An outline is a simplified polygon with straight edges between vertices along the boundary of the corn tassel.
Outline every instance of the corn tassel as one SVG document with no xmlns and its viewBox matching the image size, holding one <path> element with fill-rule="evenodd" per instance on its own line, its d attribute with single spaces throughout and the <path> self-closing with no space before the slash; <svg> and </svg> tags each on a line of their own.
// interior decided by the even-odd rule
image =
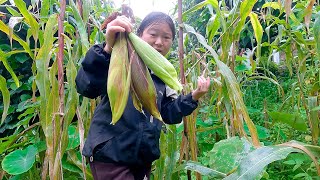
<svg viewBox="0 0 320 180">
<path fill-rule="evenodd" d="M 134 47 L 134 48 L 145 64 L 153 71 L 156 76 L 160 78 L 163 82 L 173 89 L 180 91 L 182 90 L 182 86 L 178 80 L 177 75 L 177 73 L 175 69 L 171 63 L 150 45 L 141 39 L 133 33 L 129 33 L 129 38 L 132 43 Z"/>
<path fill-rule="evenodd" d="M 121 117 L 127 104 L 129 93 L 131 77 L 131 68 L 129 64 L 128 57 L 127 41 L 124 33 L 120 33 L 116 39 L 111 56 L 108 74 L 107 91 L 110 103 L 112 114 L 112 120 L 111 124 L 115 124 Z"/>
<path fill-rule="evenodd" d="M 129 41 L 128 44 L 128 49 L 130 56 L 130 61 L 132 73 L 131 76 L 131 81 L 134 92 L 144 108 L 152 115 L 156 118 L 162 121 L 162 118 L 158 109 L 157 104 L 157 98 L 156 89 L 148 69 L 141 59 L 140 58 Z"/>
</svg>

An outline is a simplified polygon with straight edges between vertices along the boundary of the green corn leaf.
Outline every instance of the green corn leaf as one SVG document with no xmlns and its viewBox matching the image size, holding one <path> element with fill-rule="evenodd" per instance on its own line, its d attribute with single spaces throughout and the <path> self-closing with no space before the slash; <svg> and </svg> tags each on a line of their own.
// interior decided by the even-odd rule
<svg viewBox="0 0 320 180">
<path fill-rule="evenodd" d="M 219 10 L 218 1 L 216 0 L 206 0 L 204 1 L 203 1 L 197 4 L 191 8 L 184 12 L 183 12 L 182 16 L 184 20 L 185 19 L 187 15 L 195 11 L 199 10 L 205 6 L 209 4 L 213 6 L 213 8 L 216 8 L 214 9 Z"/>
<path fill-rule="evenodd" d="M 29 25 L 32 30 L 32 33 L 35 40 L 37 41 L 38 37 L 39 25 L 35 18 L 34 18 L 28 10 L 26 6 L 26 3 L 22 0 L 14 0 L 14 2 L 16 6 L 19 10 L 25 19 L 26 23 Z"/>
<path fill-rule="evenodd" d="M 293 140 L 286 143 L 280 144 L 280 146 L 291 147 L 295 148 L 302 151 L 309 156 L 312 160 L 317 171 L 318 177 L 320 174 L 320 167 L 318 161 L 319 156 L 320 154 L 320 150 L 319 146 L 315 146 L 306 144 Z"/>
<path fill-rule="evenodd" d="M 300 114 L 296 113 L 292 113 L 276 112 L 270 112 L 268 113 L 275 122 L 279 122 L 284 123 L 289 125 L 293 128 L 297 130 L 303 131 L 306 132 L 307 130 L 307 126 L 305 121 L 306 120 L 302 118 Z"/>
<path fill-rule="evenodd" d="M 220 72 L 225 79 L 228 89 L 229 96 L 237 112 L 242 115 L 249 129 L 253 142 L 254 146 L 259 146 L 259 141 L 256 128 L 255 127 L 252 121 L 249 116 L 241 95 L 241 91 L 238 83 L 234 75 L 228 66 L 219 60 L 219 56 L 218 55 L 212 47 L 208 45 L 205 38 L 200 34 L 196 32 L 195 32 L 194 28 L 188 25 L 184 24 L 187 31 L 187 32 L 192 33 L 196 36 L 198 40 L 203 46 L 209 50 L 215 61 L 217 65 Z"/>
<path fill-rule="evenodd" d="M 303 46 L 307 43 L 306 42 L 304 38 L 304 35 L 300 32 L 296 32 L 292 33 L 295 35 L 293 38 L 297 43 Z"/>
<path fill-rule="evenodd" d="M 3 154 L 10 146 L 16 139 L 18 135 L 19 134 L 13 134 L 13 135 L 5 137 L 0 139 L 1 140 L 0 147 L 0 154 Z M 1 81 L 0 83 L 0 89 L 1 87 Z M 1 80 L 1 76 L 0 78 Z"/>
<path fill-rule="evenodd" d="M 67 150 L 75 149 L 78 145 L 79 147 L 80 141 L 79 134 L 76 128 L 77 127 L 75 127 L 72 125 L 71 125 L 67 128 L 69 130 L 67 132 L 68 136 L 68 143 Z"/>
<path fill-rule="evenodd" d="M 259 64 L 259 62 L 261 55 L 261 43 L 263 34 L 263 30 L 261 25 L 258 19 L 257 13 L 256 15 L 254 12 L 252 12 L 249 14 L 252 26 L 253 26 L 255 38 L 256 38 L 257 44 L 256 62 L 258 62 L 255 64 Z M 254 65 L 252 71 L 256 70 L 255 69 L 255 66 Z"/>
<path fill-rule="evenodd" d="M 293 143 L 301 145 L 307 149 L 307 150 L 311 152 L 314 157 L 319 158 L 320 158 L 320 146 L 312 145 L 303 143 L 293 140 L 288 143 Z"/>
<path fill-rule="evenodd" d="M 28 44 L 19 37 L 14 34 L 12 34 L 12 38 L 18 42 L 19 42 L 20 46 L 21 44 L 22 46 L 30 56 L 32 58 L 34 58 L 30 48 Z M 0 21 L 0 30 L 9 36 L 10 34 L 10 28 L 6 25 L 2 22 L 4 21 Z"/>
<path fill-rule="evenodd" d="M 77 173 L 81 174 L 82 172 L 80 168 L 72 163 L 66 160 L 68 158 L 63 158 L 62 161 L 62 167 L 67 170 L 71 172 Z M 69 180 L 74 180 L 78 179 L 78 178 L 74 176 L 72 177 L 68 176 L 68 178 L 64 178 L 64 179 Z"/>
<path fill-rule="evenodd" d="M 68 86 L 69 93 L 68 93 L 66 105 L 65 110 L 65 122 L 66 124 L 70 124 L 74 116 L 76 111 L 76 107 L 78 103 L 78 95 L 77 93 L 75 81 L 77 73 L 77 70 L 72 60 L 69 60 L 66 70 Z"/>
<path fill-rule="evenodd" d="M 208 45 L 207 41 L 206 40 L 201 34 L 197 33 L 193 27 L 187 24 L 184 24 L 184 26 L 187 32 L 190 33 L 194 34 L 197 38 L 199 42 L 200 43 L 206 48 L 213 54 L 215 54 L 218 59 L 218 55 L 217 55 L 212 47 Z"/>
<path fill-rule="evenodd" d="M 67 88 L 68 90 L 67 99 L 65 108 L 64 125 L 63 123 L 64 129 L 66 129 L 72 127 L 70 126 L 69 126 L 75 115 L 78 102 L 78 93 L 77 95 L 75 80 L 77 72 L 76 68 L 72 59 L 69 59 L 66 69 L 66 72 L 68 84 Z M 69 135 L 69 140 L 67 139 L 68 137 L 67 131 L 63 131 L 62 139 L 66 142 L 71 140 Z M 67 148 L 67 143 L 63 143 L 62 146 L 62 152 L 63 154 L 65 150 L 69 148 L 69 144 Z"/>
<path fill-rule="evenodd" d="M 50 4 L 51 1 L 49 0 L 44 0 L 42 1 L 41 2 L 41 6 L 40 15 L 43 19 L 43 17 L 47 17 L 49 12 Z"/>
<path fill-rule="evenodd" d="M 317 106 L 311 109 L 311 111 L 320 111 L 320 105 L 318 106 Z"/>
<path fill-rule="evenodd" d="M 318 13 L 317 18 L 314 23 L 313 29 L 314 33 L 315 39 L 317 50 L 318 59 L 320 59 L 320 13 Z"/>
<path fill-rule="evenodd" d="M 262 9 L 265 8 L 270 7 L 274 9 L 280 9 L 281 8 L 281 4 L 280 6 L 279 2 L 265 2 L 267 3 L 263 4 Z"/>
<path fill-rule="evenodd" d="M 65 139 L 61 139 L 61 130 L 62 128 L 60 123 L 59 106 L 59 94 L 58 81 L 56 77 L 57 75 L 58 70 L 57 65 L 57 61 L 54 61 L 54 62 L 49 71 L 48 75 L 49 80 L 46 85 L 51 85 L 51 87 L 48 91 L 48 95 L 46 99 L 41 98 L 40 118 L 41 116 L 40 122 L 44 132 L 46 138 L 47 148 L 47 154 L 46 154 L 48 158 L 49 164 L 53 164 L 60 163 L 55 161 L 55 159 L 58 159 L 57 154 L 59 141 L 63 141 Z M 59 172 L 56 173 L 55 176 L 57 176 Z M 43 116 L 41 113 L 45 113 Z"/>
<path fill-rule="evenodd" d="M 187 18 L 185 17 L 192 12 L 196 11 L 202 8 L 208 4 L 208 1 L 203 1 L 197 4 L 191 8 L 184 12 L 183 12 L 182 17 L 183 19 Z"/>
<path fill-rule="evenodd" d="M 281 85 L 275 80 L 271 78 L 264 76 L 253 76 L 249 77 L 245 80 L 247 81 L 251 81 L 257 79 L 262 79 L 267 80 L 271 82 L 276 85 L 277 85 L 279 93 L 279 95 L 285 96 L 284 95 L 284 91 Z M 242 84 L 245 82 L 240 83 Z"/>
<path fill-rule="evenodd" d="M 311 128 L 311 132 L 313 139 L 313 143 L 316 144 L 317 144 L 319 136 L 319 120 L 318 111 L 313 111 L 311 110 L 317 106 L 317 96 L 312 96 L 314 97 L 310 97 L 307 99 L 308 103 L 308 107 L 310 111 Z"/>
<path fill-rule="evenodd" d="M 11 7 L 6 7 L 8 11 L 9 11 L 12 16 L 17 17 L 21 17 L 21 14 Z"/>
<path fill-rule="evenodd" d="M 226 177 L 226 174 L 223 173 L 209 168 L 200 164 L 197 162 L 191 161 L 187 161 L 187 162 L 181 165 L 174 170 L 174 172 L 180 171 L 184 169 L 198 172 L 199 173 L 202 175 L 207 176 L 213 178 L 215 177 L 216 178 Z"/>
<path fill-rule="evenodd" d="M 301 151 L 291 147 L 279 146 L 265 146 L 267 147 L 262 147 L 255 150 L 251 152 L 245 157 L 242 160 L 236 171 L 230 175 L 223 179 L 226 180 L 243 180 L 254 179 L 260 175 L 263 171 L 266 166 L 271 163 L 278 160 L 285 159 L 290 153 L 295 152 L 301 152 Z"/>
<path fill-rule="evenodd" d="M 206 28 L 206 32 L 208 37 L 208 41 L 211 46 L 212 42 L 212 41 L 217 31 L 220 27 L 220 22 L 219 18 L 221 18 L 217 15 L 213 15 L 209 20 L 207 25 Z"/>
<path fill-rule="evenodd" d="M 216 58 L 215 61 L 221 74 L 224 78 L 227 86 L 229 97 L 233 105 L 234 109 L 237 113 L 242 115 L 247 125 L 251 135 L 253 142 L 253 144 L 257 147 L 260 145 L 259 140 L 256 128 L 254 124 L 250 118 L 245 105 L 241 94 L 242 94 L 238 83 L 234 75 L 228 66 Z"/>
<path fill-rule="evenodd" d="M 2 76 L 0 74 L 0 89 L 2 94 L 3 100 L 3 111 L 0 126 L 3 123 L 7 115 L 10 104 L 10 94 L 8 88 L 7 90 L 6 79 Z"/>
<path fill-rule="evenodd" d="M 299 25 L 300 23 L 299 18 L 298 20 L 294 13 L 291 13 L 289 17 L 292 21 L 293 21 L 294 25 Z"/>
<path fill-rule="evenodd" d="M 263 34 L 263 29 L 258 19 L 258 15 L 256 13 L 252 12 L 249 14 L 251 21 L 251 23 L 253 27 L 255 36 L 257 43 L 261 45 L 262 38 Z"/>
<path fill-rule="evenodd" d="M 89 18 L 90 12 L 93 6 L 92 1 L 93 0 L 86 0 L 81 2 L 83 2 L 82 8 L 83 6 L 83 22 L 86 23 L 87 23 Z"/>
<path fill-rule="evenodd" d="M 0 62 L 1 60 L 8 72 L 9 72 L 13 79 L 17 87 L 20 87 L 20 83 L 18 78 L 11 67 L 7 60 L 7 58 L 8 54 L 5 55 L 5 52 L 4 52 L 0 50 Z"/>
<path fill-rule="evenodd" d="M 237 40 L 240 34 L 240 33 L 244 27 L 246 20 L 246 19 L 249 15 L 251 12 L 253 7 L 257 1 L 258 0 L 243 0 L 240 6 L 240 20 L 237 25 L 233 33 L 233 35 Z"/>
<path fill-rule="evenodd" d="M 14 51 L 7 52 L 6 51 L 5 56 L 8 57 L 15 54 L 22 53 L 26 53 L 26 51 L 24 50 L 12 50 Z M 17 61 L 19 61 L 21 63 L 25 62 L 29 57 L 25 56 L 21 57 L 17 57 Z"/>
<path fill-rule="evenodd" d="M 48 76 L 49 78 L 48 72 L 49 60 L 50 60 L 53 47 L 54 38 L 54 34 L 56 31 L 57 18 L 57 14 L 52 14 L 46 24 L 44 35 L 44 42 L 42 46 L 40 48 L 36 58 L 36 63 L 37 71 L 36 80 L 38 88 L 42 97 L 42 98 L 47 99 L 49 91 L 49 87 L 48 80 L 49 82 Z"/>
<path fill-rule="evenodd" d="M 221 10 L 219 8 L 219 4 L 217 0 L 207 0 L 207 2 L 213 6 L 213 8 L 217 9 L 215 10 Z"/>
<path fill-rule="evenodd" d="M 43 129 L 45 135 L 49 140 L 47 145 L 49 149 L 53 146 L 52 143 L 52 129 L 52 118 L 54 118 L 52 115 L 53 112 L 58 112 L 52 110 L 53 106 L 54 106 L 53 101 L 50 97 L 50 85 L 51 83 L 53 89 L 54 81 L 50 83 L 49 75 L 48 69 L 53 47 L 54 37 L 56 30 L 57 18 L 57 14 L 54 14 L 49 17 L 45 27 L 44 38 L 44 43 L 40 48 L 36 58 L 36 68 L 37 72 L 35 81 L 37 86 L 40 93 L 41 100 L 40 101 L 40 122 Z M 50 154 L 49 161 L 53 161 L 53 154 Z M 55 70 L 51 66 L 51 71 Z"/>
<path fill-rule="evenodd" d="M 292 63 L 293 57 L 292 52 L 291 45 L 292 44 L 287 44 L 285 48 L 286 60 L 287 61 L 285 61 L 290 74 L 291 77 L 293 74 L 293 70 Z M 290 43 L 290 40 L 288 40 L 289 42 Z"/>
<path fill-rule="evenodd" d="M 87 35 L 85 23 L 81 17 L 81 16 L 76 6 L 73 1 L 70 1 L 70 5 L 71 5 L 73 11 L 73 15 L 76 21 L 77 26 L 77 30 L 78 29 L 82 44 L 81 43 L 82 49 L 82 55 L 84 56 L 87 51 L 89 48 L 89 46 L 88 35 Z"/>
<path fill-rule="evenodd" d="M 264 140 L 270 137 L 269 130 L 266 128 L 262 126 L 256 125 L 257 131 L 258 131 L 258 135 L 259 139 L 264 139 Z M 250 133 L 246 125 L 244 127 L 246 134 L 247 132 L 250 136 Z"/>
<path fill-rule="evenodd" d="M 162 143 L 167 143 L 167 147 L 166 145 L 167 150 L 165 151 L 167 156 L 168 161 L 167 159 L 166 167 L 165 171 L 166 177 L 171 177 L 171 176 L 173 173 L 174 168 L 177 162 L 177 153 L 176 155 L 177 147 L 177 141 L 178 143 L 177 136 L 177 129 L 175 125 L 169 125 L 167 126 L 168 130 L 166 138 L 168 139 Z"/>
<path fill-rule="evenodd" d="M 160 138 L 160 147 L 159 147 L 161 152 L 162 152 L 159 159 L 155 161 L 156 168 L 153 174 L 154 174 L 154 180 L 160 180 L 164 179 L 164 176 L 167 179 L 171 179 L 171 174 L 165 174 L 164 169 L 165 171 L 166 165 L 165 167 L 165 163 L 167 156 L 166 158 L 167 153 L 166 148 L 167 136 L 162 132 L 161 131 Z"/>
<path fill-rule="evenodd" d="M 8 0 L 0 0 L 0 5 L 6 2 Z"/>
</svg>

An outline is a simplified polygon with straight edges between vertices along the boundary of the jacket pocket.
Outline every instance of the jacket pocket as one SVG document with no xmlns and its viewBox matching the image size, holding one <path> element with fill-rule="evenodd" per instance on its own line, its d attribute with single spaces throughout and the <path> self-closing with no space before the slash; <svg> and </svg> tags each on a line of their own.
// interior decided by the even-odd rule
<svg viewBox="0 0 320 180">
<path fill-rule="evenodd" d="M 139 148 L 139 156 L 145 164 L 146 163 L 151 163 L 155 160 L 159 158 L 160 156 L 159 142 L 160 132 L 157 127 L 148 122 L 147 122 L 145 123 L 144 124 L 144 128 L 142 134 L 141 144 Z"/>
<path fill-rule="evenodd" d="M 101 144 L 96 147 L 94 153 L 94 157 L 93 157 L 95 160 L 107 163 L 115 163 L 127 165 L 136 164 L 140 164 L 139 160 L 137 156 L 137 144 L 138 134 L 137 132 L 132 130 L 128 130 L 120 134 Z"/>
<path fill-rule="evenodd" d="M 101 151 L 105 150 L 104 151 L 108 149 L 109 146 L 110 148 L 110 146 L 112 142 L 111 142 L 114 137 L 98 145 L 94 148 L 93 155 L 96 156 L 94 155 L 98 155 L 102 152 Z"/>
</svg>

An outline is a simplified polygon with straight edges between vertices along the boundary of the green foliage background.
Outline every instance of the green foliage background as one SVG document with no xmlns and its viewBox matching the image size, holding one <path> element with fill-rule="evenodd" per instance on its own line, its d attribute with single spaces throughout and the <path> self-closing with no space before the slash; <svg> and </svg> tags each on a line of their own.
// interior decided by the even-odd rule
<svg viewBox="0 0 320 180">
<path fill-rule="evenodd" d="M 320 11 L 319 0 L 283 0 L 279 1 L 251 0 L 240 1 L 236 0 L 219 1 L 215 0 L 187 0 L 183 2 L 184 52 L 184 66 L 187 82 L 184 91 L 190 93 L 196 86 L 197 77 L 203 73 L 212 79 L 211 91 L 200 102 L 200 107 L 191 115 L 187 117 L 186 134 L 183 124 L 167 126 L 161 136 L 161 158 L 153 164 L 151 179 L 315 179 L 319 177 L 320 169 L 318 164 L 320 152 L 319 142 L 320 36 Z M 117 10 L 111 1 L 89 0 L 68 1 L 63 22 L 63 49 L 64 95 L 59 94 L 58 69 L 58 55 L 59 49 L 58 22 L 62 7 L 61 2 L 56 0 L 28 1 L 16 0 L 12 1 L 0 0 L 0 112 L 1 116 L 0 133 L 0 179 L 93 179 L 87 163 L 80 153 L 90 124 L 91 117 L 99 99 L 93 100 L 79 96 L 76 92 L 74 80 L 81 61 L 90 46 L 104 41 L 104 35 L 100 28 L 103 18 Z M 179 69 L 178 48 L 176 43 L 167 58 Z M 175 18 L 177 11 L 173 8 L 172 14 Z"/>
</svg>

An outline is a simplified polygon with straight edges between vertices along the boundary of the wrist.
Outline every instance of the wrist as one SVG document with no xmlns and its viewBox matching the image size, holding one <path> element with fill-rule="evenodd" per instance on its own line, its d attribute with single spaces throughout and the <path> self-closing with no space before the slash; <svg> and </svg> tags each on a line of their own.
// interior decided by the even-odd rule
<svg viewBox="0 0 320 180">
<path fill-rule="evenodd" d="M 192 98 L 194 101 L 198 101 L 200 97 L 201 97 L 197 91 L 193 91 L 191 94 Z"/>
<path fill-rule="evenodd" d="M 103 49 L 106 53 L 111 54 L 112 50 L 112 49 L 106 42 L 106 44 Z"/>
</svg>

